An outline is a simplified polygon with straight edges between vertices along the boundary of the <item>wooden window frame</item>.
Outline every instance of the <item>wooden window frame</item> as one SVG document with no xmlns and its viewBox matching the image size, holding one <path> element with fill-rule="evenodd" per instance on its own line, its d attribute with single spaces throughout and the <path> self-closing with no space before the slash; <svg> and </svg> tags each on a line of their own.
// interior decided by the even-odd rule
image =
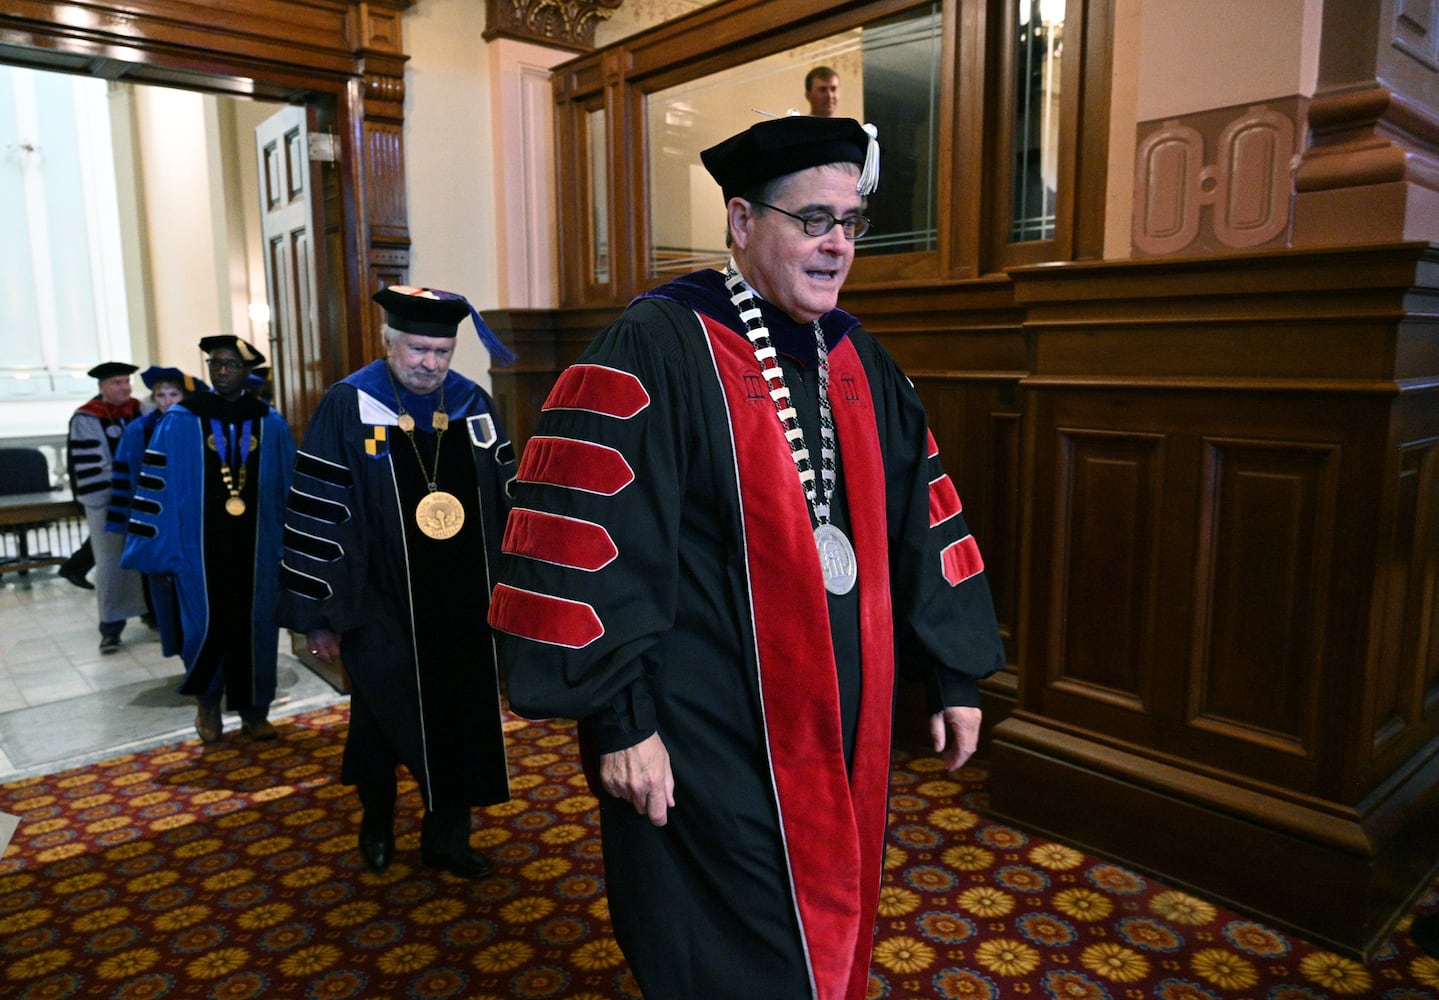
<svg viewBox="0 0 1439 1000">
<path fill-rule="evenodd" d="M 586 235 L 561 240 L 561 306 L 619 305 L 664 280 L 647 278 L 650 228 L 645 104 L 650 94 L 859 26 L 927 6 L 931 0 L 868 0 L 836 4 L 813 0 L 776 4 L 763 0 L 724 0 L 561 65 L 555 72 L 557 176 L 561 231 Z M 1111 0 L 1067 0 L 1065 41 L 1082 56 L 1064 60 L 1059 218 L 1055 240 L 1007 244 L 1011 178 L 1007 160 L 1012 125 L 1013 37 L 1004 0 L 941 0 L 940 103 L 937 158 L 938 235 L 935 251 L 857 256 L 847 289 L 942 284 L 971 279 L 1014 265 L 1100 255 L 1103 237 L 1103 188 L 1107 167 Z M 606 110 L 609 179 L 610 273 L 608 282 L 593 281 L 590 258 L 591 180 L 585 144 L 586 115 L 600 106 Z"/>
</svg>

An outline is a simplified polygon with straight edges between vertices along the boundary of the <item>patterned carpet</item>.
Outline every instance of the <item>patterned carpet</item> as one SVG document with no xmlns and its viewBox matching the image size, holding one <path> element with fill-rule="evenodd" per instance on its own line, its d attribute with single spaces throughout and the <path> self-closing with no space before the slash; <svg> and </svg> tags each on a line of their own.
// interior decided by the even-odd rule
<svg viewBox="0 0 1439 1000">
<path fill-rule="evenodd" d="M 343 705 L 282 720 L 280 742 L 257 745 L 232 736 L 212 747 L 193 740 L 71 771 L 0 785 L 0 811 L 20 816 L 19 830 L 0 864 L 0 996 L 25 1000 L 70 998 L 410 998 L 607 1000 L 640 997 L 609 926 L 593 799 L 585 788 L 569 726 L 508 720 L 515 799 L 491 810 L 474 840 L 497 862 L 494 877 L 471 884 L 418 867 L 418 799 L 412 784 L 402 788 L 397 861 L 380 877 L 364 871 L 354 846 L 359 804 L 352 790 L 335 783 L 348 713 Z M 1317 1000 L 1342 997 L 1439 999 L 1439 961 L 1418 951 L 1401 928 L 1368 965 L 1328 953 L 1101 859 L 984 820 L 984 774 L 973 769 L 954 779 L 932 758 L 900 754 L 895 766 L 890 841 L 870 997 L 1107 1000 Z M 1439 888 L 1430 887 L 1415 912 L 1439 909 Z"/>
</svg>

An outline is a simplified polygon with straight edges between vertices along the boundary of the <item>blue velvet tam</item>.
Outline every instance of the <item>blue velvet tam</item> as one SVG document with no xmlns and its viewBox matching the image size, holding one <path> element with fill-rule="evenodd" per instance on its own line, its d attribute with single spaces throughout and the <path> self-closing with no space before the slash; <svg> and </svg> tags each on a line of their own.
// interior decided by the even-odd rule
<svg viewBox="0 0 1439 1000">
<path fill-rule="evenodd" d="M 185 394 L 210 389 L 207 383 L 174 367 L 166 367 L 151 365 L 140 373 L 140 377 L 147 389 L 154 390 L 157 384 L 166 382 L 178 385 Z"/>
</svg>

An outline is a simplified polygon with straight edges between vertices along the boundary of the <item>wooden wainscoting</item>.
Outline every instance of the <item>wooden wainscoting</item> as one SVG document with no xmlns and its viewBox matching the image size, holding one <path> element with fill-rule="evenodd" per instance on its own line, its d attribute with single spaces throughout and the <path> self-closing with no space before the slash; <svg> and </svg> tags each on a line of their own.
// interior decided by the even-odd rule
<svg viewBox="0 0 1439 1000">
<path fill-rule="evenodd" d="M 1098 264 L 1013 272 L 1036 365 L 1025 381 L 1027 531 L 1022 584 L 1018 705 L 992 736 L 993 809 L 1008 819 L 1121 858 L 1350 954 L 1367 953 L 1439 861 L 1439 486 L 1439 253 L 1427 244 L 1148 263 Z"/>
<path fill-rule="evenodd" d="M 842 300 L 900 361 L 924 397 L 934 435 L 986 561 L 1011 665 L 983 686 L 992 810 L 1005 820 L 1129 863 L 1340 951 L 1361 956 L 1378 943 L 1439 860 L 1439 527 L 1439 247 L 1423 243 L 1196 258 L 1046 265 L 948 286 L 851 289 Z M 555 378 L 617 309 L 489 314 L 495 329 L 520 348 L 526 366 L 493 374 L 515 444 L 522 445 Z M 898 740 L 925 742 L 923 701 L 907 686 L 900 691 Z"/>
</svg>

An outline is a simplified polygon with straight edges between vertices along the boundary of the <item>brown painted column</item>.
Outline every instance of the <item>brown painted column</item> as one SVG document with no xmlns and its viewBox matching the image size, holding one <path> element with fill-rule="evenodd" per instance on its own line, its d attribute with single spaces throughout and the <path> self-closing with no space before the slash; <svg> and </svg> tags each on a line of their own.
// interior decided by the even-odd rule
<svg viewBox="0 0 1439 1000">
<path fill-rule="evenodd" d="M 1320 80 L 1307 119 L 1313 136 L 1295 175 L 1294 245 L 1298 246 L 1439 239 L 1439 66 L 1439 25 L 1434 4 L 1403 0 L 1377 4 L 1364 0 L 1331 0 L 1326 4 L 1320 58 Z"/>
<path fill-rule="evenodd" d="M 1260 22 L 1242 57 L 1255 71 L 1236 81 L 1217 69 L 1236 54 L 1203 49 L 1221 44 L 1222 32 L 1195 42 L 1193 59 L 1178 57 L 1188 34 L 1155 20 L 1156 51 L 1141 85 L 1141 119 L 1137 124 L 1131 252 L 1137 257 L 1181 256 L 1439 239 L 1439 32 L 1434 5 L 1426 0 L 1327 0 L 1316 34 L 1291 7 L 1288 21 Z M 1185 9 L 1196 25 L 1204 25 L 1211 13 L 1201 4 Z"/>
</svg>

